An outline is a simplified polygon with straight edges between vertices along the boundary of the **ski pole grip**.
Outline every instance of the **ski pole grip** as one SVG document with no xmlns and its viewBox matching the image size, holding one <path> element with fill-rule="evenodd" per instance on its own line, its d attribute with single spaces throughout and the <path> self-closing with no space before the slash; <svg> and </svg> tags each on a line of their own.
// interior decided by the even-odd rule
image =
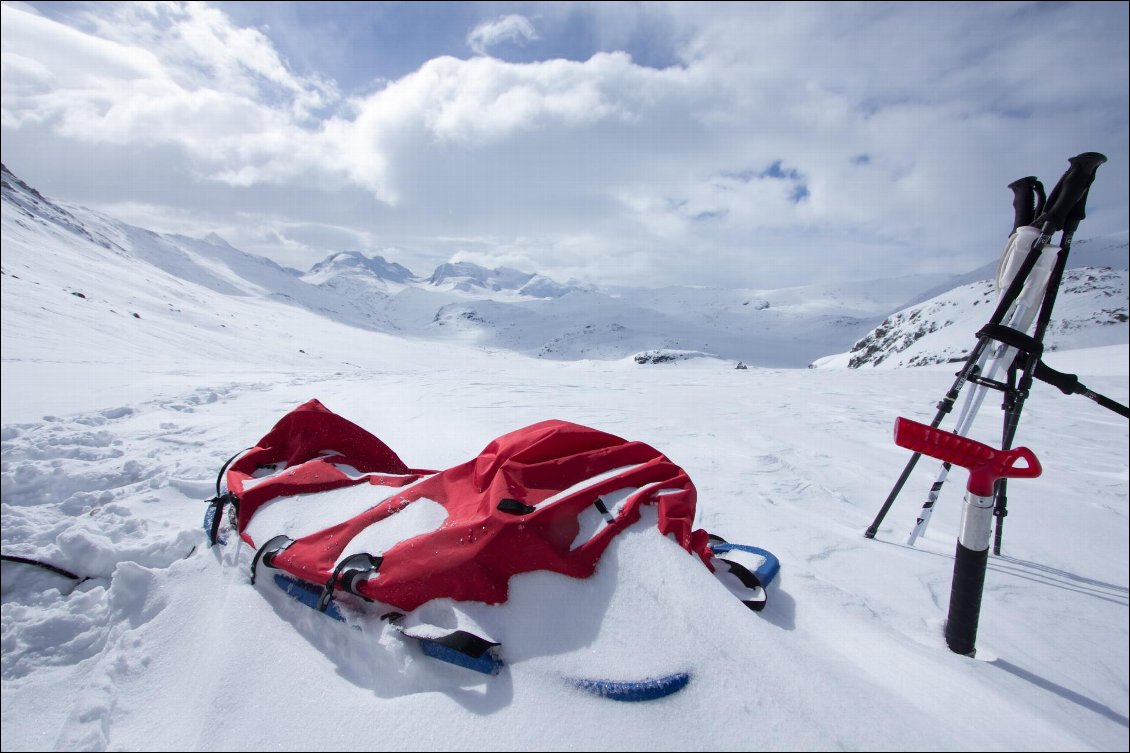
<svg viewBox="0 0 1130 753">
<path fill-rule="evenodd" d="M 1063 230 L 1065 236 L 1069 238 L 1073 236 L 1079 225 L 1085 217 L 1085 207 L 1089 192 L 1089 187 L 1084 192 L 1082 196 L 1067 215 L 1064 221 Z"/>
<path fill-rule="evenodd" d="M 1047 222 L 1052 224 L 1054 232 L 1064 228 L 1068 217 L 1072 210 L 1083 198 L 1093 181 L 1098 167 L 1107 161 L 1106 155 L 1095 152 L 1085 152 L 1069 159 L 1070 166 L 1056 185 L 1048 199 L 1049 208 L 1034 223 L 1043 227 Z"/>
<path fill-rule="evenodd" d="M 1035 186 L 1040 181 L 1034 176 L 1028 176 L 1010 183 L 1008 187 L 1013 191 L 1014 197 L 1013 202 L 1014 218 L 1013 233 L 1019 227 L 1031 225 L 1035 217 Z"/>
<path fill-rule="evenodd" d="M 1042 468 L 1034 453 L 1025 446 L 1002 451 L 960 435 L 900 417 L 895 421 L 894 438 L 897 445 L 968 469 L 970 473 L 967 491 L 981 497 L 993 496 L 995 482 L 1001 478 L 1033 478 L 1042 474 Z M 1024 461 L 1024 465 L 1016 465 L 1020 461 Z"/>
</svg>

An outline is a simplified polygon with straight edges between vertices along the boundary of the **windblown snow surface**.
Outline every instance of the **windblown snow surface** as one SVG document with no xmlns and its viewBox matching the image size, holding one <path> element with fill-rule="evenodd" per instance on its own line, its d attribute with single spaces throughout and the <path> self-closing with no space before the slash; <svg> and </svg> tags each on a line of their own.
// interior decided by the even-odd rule
<svg viewBox="0 0 1130 753">
<path fill-rule="evenodd" d="M 924 539 L 904 544 L 938 464 L 924 458 L 872 541 L 863 536 L 908 458 L 890 437 L 897 415 L 928 423 L 953 378 L 953 364 L 885 369 L 734 368 L 733 362 L 706 357 L 640 366 L 633 359 L 550 361 L 503 350 L 356 329 L 274 297 L 240 290 L 217 269 L 192 281 L 165 256 L 163 271 L 63 228 L 20 215 L 5 203 L 3 252 L 3 553 L 52 563 L 88 578 L 82 584 L 25 564 L 3 564 L 2 708 L 3 750 L 1128 750 L 1128 421 L 1087 400 L 1037 383 L 1024 410 L 1016 443 L 1032 448 L 1045 466 L 1041 478 L 1012 481 L 1001 556 L 990 557 L 975 658 L 950 653 L 943 638 L 965 473 L 955 468 Z M 783 565 L 760 614 L 746 609 L 697 561 L 645 522 L 614 541 L 589 580 L 538 572 L 517 576 L 503 605 L 464 605 L 501 645 L 505 668 L 493 678 L 430 659 L 390 629 L 353 630 L 290 599 L 265 579 L 248 584 L 249 548 L 230 535 L 227 545 L 209 548 L 200 523 L 223 461 L 259 440 L 284 413 L 312 398 L 377 435 L 413 467 L 443 468 L 467 461 L 499 434 L 554 417 L 652 444 L 685 469 L 698 487 L 698 528 L 775 552 Z M 1048 353 L 1048 363 L 1122 403 L 1128 400 L 1128 348 L 1124 343 Z M 682 671 L 692 674 L 687 688 L 660 701 L 623 703 L 588 695 L 569 681 L 576 678 L 642 679 Z M 1001 412 L 990 397 L 972 433 L 986 443 L 999 439 Z"/>
</svg>

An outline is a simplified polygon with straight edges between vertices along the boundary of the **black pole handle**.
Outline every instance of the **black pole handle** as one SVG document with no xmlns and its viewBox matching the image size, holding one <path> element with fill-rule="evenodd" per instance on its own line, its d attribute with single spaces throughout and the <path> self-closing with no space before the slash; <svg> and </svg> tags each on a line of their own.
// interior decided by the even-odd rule
<svg viewBox="0 0 1130 753">
<path fill-rule="evenodd" d="M 1106 156 L 1096 152 L 1085 152 L 1069 159 L 1070 167 L 1057 183 L 1047 201 L 1049 208 L 1033 223 L 1041 227 L 1051 224 L 1051 233 L 1064 228 L 1068 217 L 1087 192 L 1094 179 L 1098 167 L 1107 161 Z"/>
<path fill-rule="evenodd" d="M 1013 192 L 1014 224 L 1011 231 L 1015 232 L 1017 228 L 1031 225 L 1035 218 L 1036 185 L 1041 182 L 1034 176 L 1028 176 L 1012 182 L 1008 186 Z"/>
<path fill-rule="evenodd" d="M 1069 238 L 1073 236 L 1079 225 L 1085 217 L 1085 207 L 1090 188 L 1089 187 L 1083 193 L 1081 197 L 1071 209 L 1064 220 L 1063 230 L 1064 236 Z"/>
</svg>

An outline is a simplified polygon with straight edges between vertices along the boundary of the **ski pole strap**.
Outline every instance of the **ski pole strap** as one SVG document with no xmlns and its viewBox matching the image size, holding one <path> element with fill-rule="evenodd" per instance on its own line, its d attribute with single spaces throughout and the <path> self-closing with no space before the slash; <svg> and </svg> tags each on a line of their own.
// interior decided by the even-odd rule
<svg viewBox="0 0 1130 753">
<path fill-rule="evenodd" d="M 1042 468 L 1034 453 L 1025 446 L 1002 451 L 960 435 L 900 417 L 895 421 L 894 434 L 895 442 L 900 446 L 968 469 L 971 473 L 966 491 L 979 497 L 992 497 L 997 478 L 1033 478 L 1042 474 Z M 1020 461 L 1024 461 L 1025 465 L 1016 465 Z"/>
<path fill-rule="evenodd" d="M 1096 152 L 1085 152 L 1069 159 L 1070 167 L 1057 183 L 1047 201 L 1049 207 L 1041 216 L 1036 219 L 1034 224 L 1043 226 L 1050 222 L 1054 232 L 1066 227 L 1068 216 L 1084 197 L 1094 179 L 1098 167 L 1107 161 L 1106 156 Z"/>
<path fill-rule="evenodd" d="M 1037 363 L 1034 373 L 1035 378 L 1053 386 L 1066 395 L 1081 394 L 1095 401 L 1104 407 L 1130 419 L 1130 408 L 1092 390 L 1081 383 L 1077 375 L 1060 372 L 1048 366 L 1042 360 Z"/>
</svg>

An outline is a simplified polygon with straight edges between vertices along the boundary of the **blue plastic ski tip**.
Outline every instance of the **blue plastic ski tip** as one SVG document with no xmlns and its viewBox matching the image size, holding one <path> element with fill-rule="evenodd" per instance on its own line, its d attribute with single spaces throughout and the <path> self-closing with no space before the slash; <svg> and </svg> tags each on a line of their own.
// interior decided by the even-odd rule
<svg viewBox="0 0 1130 753">
<path fill-rule="evenodd" d="M 274 574 L 274 580 L 276 585 L 292 598 L 309 607 L 316 610 L 321 594 L 321 588 L 280 574 Z M 338 621 L 345 622 L 344 617 L 335 602 L 331 599 L 324 614 L 329 617 Z"/>
<path fill-rule="evenodd" d="M 427 656 L 488 675 L 497 675 L 504 664 L 488 650 L 476 658 L 462 652 L 426 638 L 417 638 L 423 653 Z"/>
<path fill-rule="evenodd" d="M 754 574 L 764 588 L 776 577 L 780 569 L 780 563 L 777 557 L 765 549 L 756 546 L 725 543 L 719 543 L 710 547 L 716 554 L 720 555 L 731 550 L 739 550 L 759 555 L 764 558 L 764 562 L 756 569 Z"/>
<path fill-rule="evenodd" d="M 637 702 L 654 700 L 674 694 L 683 688 L 690 682 L 691 674 L 683 672 L 660 677 L 634 681 L 618 681 L 587 679 L 576 679 L 572 681 L 575 686 L 587 692 L 607 699 L 625 702 Z"/>
</svg>

